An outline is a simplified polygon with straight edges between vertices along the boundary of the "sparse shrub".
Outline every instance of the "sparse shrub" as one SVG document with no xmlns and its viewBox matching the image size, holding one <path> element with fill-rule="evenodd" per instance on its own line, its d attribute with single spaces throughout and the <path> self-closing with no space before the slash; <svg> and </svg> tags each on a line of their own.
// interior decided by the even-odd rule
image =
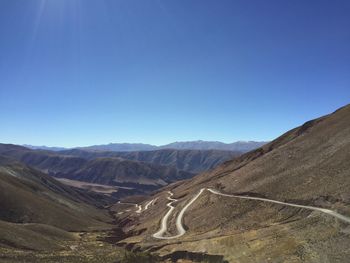
<svg viewBox="0 0 350 263">
<path fill-rule="evenodd" d="M 123 257 L 120 262 L 121 263 L 156 263 L 160 262 L 159 257 L 155 256 L 148 252 L 130 252 L 126 251 Z"/>
</svg>

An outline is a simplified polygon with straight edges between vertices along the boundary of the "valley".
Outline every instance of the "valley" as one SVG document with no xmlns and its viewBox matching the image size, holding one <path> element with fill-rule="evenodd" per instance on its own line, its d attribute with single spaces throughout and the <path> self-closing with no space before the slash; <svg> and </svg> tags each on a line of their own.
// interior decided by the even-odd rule
<svg viewBox="0 0 350 263">
<path fill-rule="evenodd" d="M 0 0 L 0 263 L 350 263 L 350 0 L 329 1 L 225 0 L 218 1 L 106 0 Z"/>
<path fill-rule="evenodd" d="M 145 262 L 223 262 L 317 262 L 326 256 L 328 261 L 345 262 L 350 252 L 345 244 L 349 241 L 350 211 L 348 189 L 350 182 L 347 175 L 350 170 L 347 162 L 350 144 L 350 124 L 347 117 L 350 113 L 350 106 L 346 106 L 329 115 L 308 122 L 284 134 L 273 141 L 255 150 L 239 155 L 234 152 L 187 150 L 166 150 L 138 152 L 100 152 L 80 150 L 58 151 L 36 150 L 14 145 L 0 145 L 0 203 L 2 208 L 0 214 L 1 250 L 6 256 L 0 259 L 9 262 L 15 258 L 32 258 L 33 262 L 52 262 L 58 257 L 72 262 L 82 260 L 89 262 L 121 260 L 137 260 L 142 257 Z M 88 259 L 85 254 L 76 255 L 74 251 L 81 246 L 87 255 L 95 255 Z M 189 157 L 201 155 L 196 167 Z M 334 252 L 340 245 L 344 248 L 341 255 Z M 232 153 L 231 160 L 216 164 Z M 38 251 L 39 259 L 30 250 Z M 198 170 L 205 170 L 197 174 L 189 173 Z M 35 237 L 39 242 L 28 242 Z"/>
<path fill-rule="evenodd" d="M 139 215 L 152 209 L 158 201 L 158 197 L 147 201 L 149 193 L 173 182 L 177 182 L 195 175 L 177 168 L 181 167 L 193 171 L 207 169 L 214 166 L 232 156 L 238 156 L 237 152 L 186 150 L 165 150 L 143 153 L 93 152 L 74 150 L 68 152 L 34 149 L 8 144 L 0 144 L 0 235 L 0 262 L 55 262 L 59 260 L 63 262 L 113 262 L 117 259 L 124 260 L 128 257 L 135 258 L 153 258 L 149 253 L 128 252 L 124 247 L 116 246 L 117 242 L 133 234 L 121 229 L 120 216 Z M 161 159 L 155 157 L 164 155 Z M 144 162 L 139 160 L 141 155 Z"/>
<path fill-rule="evenodd" d="M 181 254 L 186 258 L 195 253 L 211 255 L 221 255 L 229 262 L 319 262 L 323 259 L 327 262 L 346 262 L 350 252 L 347 243 L 350 237 L 348 233 L 350 212 L 348 194 L 349 180 L 348 173 L 350 169 L 345 160 L 349 158 L 350 134 L 349 118 L 350 107 L 346 106 L 329 115 L 309 122 L 286 133 L 265 146 L 225 163 L 211 171 L 203 173 L 188 180 L 184 183 L 175 183 L 166 187 L 161 193 L 154 194 L 151 198 L 158 198 L 157 204 L 149 211 L 136 216 L 132 214 L 127 216 L 132 220 L 124 228 L 136 232 L 145 229 L 142 233 L 127 238 L 122 242 L 131 245 L 136 249 L 155 251 L 163 257 Z M 337 253 L 339 247 L 343 248 L 341 255 Z"/>
</svg>

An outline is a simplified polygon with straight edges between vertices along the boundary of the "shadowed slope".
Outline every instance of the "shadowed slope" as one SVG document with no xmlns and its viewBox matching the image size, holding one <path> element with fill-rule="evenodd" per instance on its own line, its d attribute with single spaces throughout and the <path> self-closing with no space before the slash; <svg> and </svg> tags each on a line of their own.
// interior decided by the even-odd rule
<svg viewBox="0 0 350 263">
<path fill-rule="evenodd" d="M 171 166 L 166 166 L 155 164 L 129 160 L 116 157 L 103 157 L 94 156 L 94 158 L 80 157 L 70 155 L 60 154 L 53 152 L 29 149 L 19 146 L 14 145 L 0 144 L 0 154 L 9 158 L 17 160 L 51 175 L 56 177 L 60 177 L 94 183 L 110 185 L 131 186 L 138 192 L 153 190 L 172 182 L 190 178 L 195 174 L 179 170 Z"/>
<path fill-rule="evenodd" d="M 184 150 L 168 149 L 149 151 L 118 152 L 89 151 L 78 149 L 74 149 L 70 150 L 62 151 L 60 153 L 73 156 L 91 159 L 99 157 L 120 157 L 125 159 L 150 163 L 158 165 L 172 166 L 178 168 L 176 169 L 193 173 L 197 173 L 212 169 L 225 161 L 229 160 L 242 154 L 242 152 L 236 151 L 206 150 Z"/>
<path fill-rule="evenodd" d="M 163 166 L 139 162 L 126 160 L 118 158 L 97 158 L 87 162 L 86 164 L 72 174 L 67 174 L 65 177 L 89 182 L 112 185 L 128 185 L 137 187 L 137 185 L 147 187 L 156 188 L 167 185 L 168 183 L 192 177 L 194 175 L 186 172 L 179 171 L 172 167 Z"/>
<path fill-rule="evenodd" d="M 17 163 L 13 163 L 6 165 L 2 164 L 0 167 L 0 220 L 18 223 L 38 223 L 52 225 L 67 230 L 85 230 L 95 228 L 105 228 L 109 226 L 105 223 L 111 221 L 111 218 L 104 212 L 93 206 L 93 204 L 99 205 L 98 201 L 93 200 L 87 195 L 73 190 L 69 187 L 65 186 L 49 176 L 40 172 Z"/>
</svg>

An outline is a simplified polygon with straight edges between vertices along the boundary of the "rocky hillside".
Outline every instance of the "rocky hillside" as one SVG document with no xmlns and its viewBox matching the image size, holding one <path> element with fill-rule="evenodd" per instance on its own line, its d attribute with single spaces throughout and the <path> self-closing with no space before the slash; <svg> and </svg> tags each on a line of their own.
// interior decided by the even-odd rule
<svg viewBox="0 0 350 263">
<path fill-rule="evenodd" d="M 104 202 L 105 197 L 63 185 L 50 176 L 7 157 L 0 156 L 0 262 L 27 262 L 43 263 L 66 262 L 114 262 L 123 260 L 126 250 L 118 248 L 108 242 L 107 238 L 116 231 L 115 218 L 105 209 Z M 120 238 L 122 231 L 115 235 Z"/>
<path fill-rule="evenodd" d="M 56 176 L 61 177 L 94 183 L 109 185 L 127 186 L 140 189 L 155 189 L 176 181 L 186 179 L 193 177 L 193 174 L 187 172 L 181 171 L 169 166 L 163 166 L 127 160 L 119 158 L 107 157 L 103 158 L 98 158 L 90 160 L 73 172 L 64 174 L 59 172 Z"/>
<path fill-rule="evenodd" d="M 310 121 L 301 126 L 290 131 L 268 144 L 231 161 L 226 162 L 212 171 L 201 174 L 188 181 L 172 185 L 154 197 L 160 200 L 152 210 L 146 212 L 138 219 L 140 223 L 136 228 L 148 228 L 142 235 L 131 238 L 125 242 L 135 242 L 140 246 L 154 247 L 155 250 L 164 255 L 170 253 L 174 256 L 176 251 L 182 255 L 201 253 L 209 255 L 223 255 L 225 260 L 233 262 L 347 262 L 350 255 L 349 245 L 350 241 L 349 223 L 321 212 L 258 200 L 244 199 L 214 194 L 206 190 L 191 204 L 184 214 L 183 223 L 187 232 L 181 237 L 164 241 L 151 237 L 160 228 L 159 221 L 168 209 L 166 203 L 167 191 L 171 190 L 174 194 L 173 198 L 178 199 L 175 210 L 169 218 L 167 236 L 176 235 L 175 220 L 181 209 L 203 188 L 212 188 L 224 194 L 265 198 L 300 205 L 313 206 L 332 210 L 350 218 L 350 162 L 350 106 L 346 106 L 327 116 Z"/>
<path fill-rule="evenodd" d="M 34 150 L 28 149 L 24 147 L 13 145 L 0 144 L 0 154 L 17 160 L 53 176 L 88 182 L 101 184 L 132 187 L 136 192 L 153 190 L 166 185 L 169 183 L 193 177 L 194 174 L 179 170 L 171 166 L 166 166 L 155 164 L 128 160 L 116 157 L 100 157 L 94 156 L 94 158 L 78 157 L 69 155 L 59 154 L 55 152 Z"/>
<path fill-rule="evenodd" d="M 76 191 L 60 183 L 51 177 L 45 174 L 16 162 L 7 160 L 6 158 L 1 158 L 0 169 L 0 220 L 15 223 L 37 223 L 49 225 L 62 229 L 72 231 L 82 230 L 94 227 L 100 228 L 107 227 L 106 222 L 111 221 L 107 213 L 95 207 L 100 206 L 99 202 L 87 194 L 82 192 Z"/>
<path fill-rule="evenodd" d="M 168 149 L 152 151 L 121 152 L 112 152 L 90 151 L 75 149 L 71 150 L 61 151 L 62 154 L 91 159 L 99 157 L 119 157 L 130 160 L 150 163 L 158 165 L 172 166 L 178 169 L 192 173 L 197 173 L 209 170 L 228 160 L 230 160 L 242 154 L 240 152 L 213 150 L 180 150 Z"/>
</svg>

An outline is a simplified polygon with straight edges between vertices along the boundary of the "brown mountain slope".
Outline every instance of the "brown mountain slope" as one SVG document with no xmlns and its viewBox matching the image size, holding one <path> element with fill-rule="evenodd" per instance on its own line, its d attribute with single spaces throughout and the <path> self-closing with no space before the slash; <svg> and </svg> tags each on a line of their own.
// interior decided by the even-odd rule
<svg viewBox="0 0 350 263">
<path fill-rule="evenodd" d="M 267 197 L 282 200 L 297 198 L 303 200 L 307 200 L 321 196 L 326 196 L 345 201 L 350 199 L 349 187 L 350 181 L 350 166 L 348 162 L 350 158 L 350 106 L 347 106 L 330 115 L 308 122 L 301 126 L 288 132 L 265 146 L 226 163 L 213 172 L 196 177 L 188 186 L 196 185 L 196 187 L 207 185 L 214 186 L 218 184 L 222 185 L 224 191 L 238 193 L 251 192 L 263 195 Z"/>
<path fill-rule="evenodd" d="M 32 250 L 45 250 L 43 251 L 60 249 L 63 247 L 61 245 L 62 241 L 71 241 L 76 239 L 73 234 L 58 228 L 49 225 L 41 224 L 23 224 L 13 223 L 7 222 L 0 220 L 0 231 L 1 235 L 0 246 L 0 252 L 3 252 L 2 248 L 5 249 L 11 250 L 15 248 L 17 249 Z M 0 256 L 0 263 L 2 259 Z"/>
<path fill-rule="evenodd" d="M 126 186 L 131 186 L 135 190 L 121 191 L 117 195 L 123 195 L 139 193 L 146 191 L 153 190 L 166 185 L 169 183 L 193 177 L 194 174 L 176 169 L 175 167 L 128 160 L 116 157 L 97 158 L 97 156 L 86 158 L 68 155 L 58 154 L 55 152 L 27 149 L 27 148 L 15 145 L 0 144 L 0 152 L 3 156 L 17 160 L 48 174 L 57 177 L 65 178 L 100 184 Z"/>
<path fill-rule="evenodd" d="M 86 230 L 92 228 L 100 228 L 107 227 L 106 222 L 113 220 L 106 213 L 92 205 L 94 202 L 98 205 L 98 202 L 90 199 L 88 195 L 77 192 L 55 180 L 49 176 L 40 172 L 17 163 L 5 164 L 0 165 L 0 220 L 16 223 L 38 223 L 51 225 L 66 230 Z"/>
<path fill-rule="evenodd" d="M 209 170 L 228 160 L 229 160 L 242 154 L 242 152 L 234 151 L 210 150 L 184 150 L 168 149 L 149 151 L 116 152 L 95 151 L 78 149 L 61 151 L 62 154 L 91 159 L 99 157 L 120 157 L 125 159 L 150 163 L 159 165 L 172 166 L 178 168 L 176 169 L 193 173 L 197 173 Z"/>
<path fill-rule="evenodd" d="M 100 196 L 71 188 L 60 183 L 50 176 L 10 159 L 0 155 L 0 262 L 52 263 L 57 262 L 103 262 L 110 263 L 122 260 L 126 252 L 122 249 L 115 246 L 105 238 L 115 233 L 115 218 L 111 217 L 109 211 L 100 207 Z M 119 238 L 120 232 L 115 237 Z"/>
<path fill-rule="evenodd" d="M 168 195 L 166 191 L 156 194 L 159 200 L 154 207 L 134 219 L 140 225 L 128 226 L 137 229 L 148 229 L 141 235 L 130 238 L 125 242 L 132 242 L 144 248 L 150 247 L 162 254 L 170 254 L 176 251 L 187 251 L 222 255 L 230 262 L 347 262 L 350 255 L 350 225 L 331 216 L 309 210 L 253 200 L 246 200 L 215 195 L 206 190 L 186 211 L 183 220 L 184 226 L 187 232 L 179 238 L 167 240 L 158 240 L 151 237 L 159 228 L 160 220 L 169 209 L 164 205 L 169 201 L 165 199 Z M 168 235 L 176 235 L 175 219 L 179 212 L 200 189 L 209 187 L 217 189 L 223 193 L 264 197 L 270 199 L 331 209 L 350 217 L 350 106 L 346 106 L 327 116 L 308 122 L 301 126 L 288 132 L 265 146 L 220 166 L 213 171 L 199 175 L 184 183 L 179 183 L 167 188 L 174 192 L 174 198 L 179 199 L 168 221 Z"/>
<path fill-rule="evenodd" d="M 139 162 L 126 160 L 118 158 L 97 158 L 92 160 L 91 160 L 72 173 L 64 175 L 59 175 L 62 177 L 89 182 L 109 185 L 130 186 L 141 189 L 148 189 L 146 188 L 155 189 L 166 185 L 169 183 L 180 180 L 187 179 L 193 176 L 191 173 L 180 171 L 172 167 L 163 166 Z"/>
<path fill-rule="evenodd" d="M 9 158 L 17 160 L 20 162 L 40 170 L 46 173 L 53 175 L 60 173 L 67 174 L 72 172 L 78 169 L 88 161 L 86 159 L 72 156 L 59 155 L 54 152 L 39 150 L 35 150 L 26 148 L 21 146 L 9 144 L 0 144 L 0 154 Z"/>
</svg>

